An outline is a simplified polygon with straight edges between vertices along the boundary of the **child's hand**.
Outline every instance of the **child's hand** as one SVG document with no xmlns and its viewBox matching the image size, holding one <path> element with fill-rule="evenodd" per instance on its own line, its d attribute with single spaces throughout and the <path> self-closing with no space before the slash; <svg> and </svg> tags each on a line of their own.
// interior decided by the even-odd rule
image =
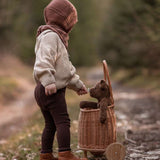
<svg viewBox="0 0 160 160">
<path fill-rule="evenodd" d="M 88 92 L 86 86 L 85 88 L 85 84 L 82 88 L 77 91 L 77 94 L 80 95 L 87 94 Z"/>
<path fill-rule="evenodd" d="M 47 96 L 57 92 L 56 85 L 55 84 L 51 84 L 45 87 L 45 93 Z"/>
</svg>

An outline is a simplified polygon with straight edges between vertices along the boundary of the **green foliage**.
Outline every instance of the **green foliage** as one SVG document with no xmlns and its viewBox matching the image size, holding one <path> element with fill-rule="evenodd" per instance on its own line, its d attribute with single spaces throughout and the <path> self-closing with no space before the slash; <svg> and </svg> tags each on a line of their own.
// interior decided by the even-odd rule
<svg viewBox="0 0 160 160">
<path fill-rule="evenodd" d="M 77 25 L 75 27 L 71 35 L 70 48 L 71 58 L 74 63 L 78 65 L 90 65 L 94 63 L 96 58 L 95 47 L 94 42 L 95 44 L 95 36 L 94 32 L 96 29 L 96 25 L 95 21 L 96 17 L 95 10 L 96 10 L 95 6 L 94 1 L 88 0 L 90 1 L 81 1 L 79 4 L 79 1 L 72 2 L 74 2 L 78 12 L 79 13 L 78 16 L 79 21 Z"/>
<path fill-rule="evenodd" d="M 160 67 L 160 63 L 156 60 L 160 57 L 160 25 L 159 20 L 160 4 L 160 0 L 136 0 L 132 1 L 124 0 L 118 1 L 120 0 L 111 0 L 109 8 L 106 12 L 106 18 L 103 29 L 101 34 L 99 46 L 99 52 L 103 58 L 106 58 L 111 63 L 113 67 L 117 68 L 122 67 L 128 67 L 132 68 L 136 67 L 155 68 Z"/>
<path fill-rule="evenodd" d="M 76 7 L 78 12 L 78 17 L 79 21 L 71 33 L 70 44 L 70 48 L 71 58 L 74 64 L 81 65 L 94 65 L 98 58 L 97 48 L 98 44 L 98 38 L 101 27 L 103 23 L 102 24 L 102 19 L 104 12 L 102 12 L 106 9 L 104 8 L 106 1 L 102 0 L 101 3 L 102 1 L 101 5 L 98 0 L 91 0 L 83 1 L 85 0 L 79 1 L 74 1 L 72 0 L 72 1 Z"/>
<path fill-rule="evenodd" d="M 34 51 L 35 37 L 37 28 L 39 25 L 44 23 L 43 18 L 43 8 L 48 4 L 49 0 L 41 0 L 33 1 L 27 0 L 29 1 L 19 0 L 12 0 L 14 1 L 6 0 L 2 0 L 0 3 L 0 7 L 2 4 L 3 13 L 0 18 L 2 18 L 1 24 L 0 27 L 0 32 L 3 33 L 1 38 L 0 39 L 1 45 L 0 47 L 6 48 L 10 51 L 11 47 L 13 48 L 12 50 L 13 54 L 15 54 L 19 56 L 24 62 L 31 64 L 33 64 L 34 58 Z"/>
<path fill-rule="evenodd" d="M 12 47 L 12 52 L 22 59 L 25 63 L 33 64 L 35 56 L 34 52 L 34 48 L 36 37 L 36 33 L 38 26 L 43 25 L 44 23 L 43 14 L 43 10 L 46 5 L 51 1 L 49 0 L 38 0 L 34 1 L 28 0 L 29 1 L 19 0 L 2 0 L 0 4 L 2 10 L 2 14 L 0 16 L 1 21 L 0 22 L 0 32 L 2 33 L 0 39 L 0 47 L 10 50 Z M 99 9 L 102 8 L 102 5 L 98 5 L 99 1 L 98 0 L 78 1 L 72 1 L 76 7 L 78 11 L 79 18 L 79 22 L 71 33 L 69 46 L 70 46 L 69 52 L 72 60 L 74 64 L 79 65 L 90 65 L 95 63 L 97 56 L 97 38 L 99 31 L 99 29 L 102 23 L 101 19 L 102 13 Z"/>
<path fill-rule="evenodd" d="M 101 3 L 97 0 L 78 1 L 70 0 L 77 7 L 79 21 L 74 28 L 70 35 L 69 50 L 70 57 L 73 63 L 78 66 L 91 65 L 95 64 L 99 58 L 99 57 L 107 59 L 110 64 L 115 68 L 122 67 L 130 68 L 139 67 L 154 69 L 160 66 L 160 62 L 157 60 L 160 56 L 160 20 L 159 16 L 160 10 L 160 0 L 136 0 L 132 1 L 124 0 L 101 0 Z M 35 59 L 34 48 L 36 37 L 36 31 L 39 25 L 44 24 L 43 15 L 43 9 L 51 0 L 23 1 L 25 0 L 2 0 L 0 3 L 0 31 L 1 35 L 0 40 L 0 47 L 10 50 L 24 61 L 29 64 L 33 64 Z"/>
</svg>

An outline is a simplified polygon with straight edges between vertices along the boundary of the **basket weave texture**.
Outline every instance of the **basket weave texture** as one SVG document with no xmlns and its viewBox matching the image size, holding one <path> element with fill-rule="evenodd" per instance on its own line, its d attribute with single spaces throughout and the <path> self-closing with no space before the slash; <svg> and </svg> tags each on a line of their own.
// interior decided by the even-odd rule
<svg viewBox="0 0 160 160">
<path fill-rule="evenodd" d="M 116 120 L 114 112 L 114 105 L 108 106 L 108 109 L 106 110 L 107 116 L 107 120 L 104 124 L 100 123 L 100 109 L 92 109 L 88 110 L 84 109 L 80 109 L 79 119 L 78 134 L 78 144 L 80 149 L 93 152 L 104 152 L 108 145 L 114 142 L 116 142 Z"/>
</svg>

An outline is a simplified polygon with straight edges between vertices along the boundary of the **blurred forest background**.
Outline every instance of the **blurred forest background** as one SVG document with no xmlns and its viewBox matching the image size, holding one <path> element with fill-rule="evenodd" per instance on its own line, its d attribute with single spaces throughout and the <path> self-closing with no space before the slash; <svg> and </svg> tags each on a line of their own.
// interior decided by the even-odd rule
<svg viewBox="0 0 160 160">
<path fill-rule="evenodd" d="M 96 84 L 103 76 L 102 65 L 99 65 L 102 59 L 106 59 L 109 64 L 113 89 L 113 93 L 115 100 L 115 110 L 117 118 L 117 126 L 118 136 L 117 141 L 121 143 L 125 141 L 126 133 L 134 143 L 126 143 L 127 153 L 126 160 L 135 159 L 135 160 L 160 159 L 160 103 L 159 99 L 160 91 L 160 0 L 70 0 L 77 8 L 79 21 L 73 29 L 70 35 L 69 50 L 70 58 L 72 62 L 76 67 L 78 73 L 88 88 Z M 25 160 L 38 160 L 41 143 L 40 141 L 44 123 L 42 116 L 37 106 L 33 95 L 35 84 L 32 76 L 33 66 L 35 59 L 34 47 L 35 45 L 37 28 L 41 25 L 45 24 L 43 17 L 43 9 L 51 0 L 0 0 L 0 58 L 1 56 L 0 68 L 0 131 L 0 160 Z M 71 119 L 71 132 L 72 136 L 71 145 L 74 152 L 78 155 L 83 155 L 77 149 L 79 102 L 83 100 L 91 100 L 89 94 L 82 96 L 77 96 L 74 92 L 67 90 L 66 96 L 69 114 Z M 57 142 L 53 150 L 57 152 Z"/>
<path fill-rule="evenodd" d="M 160 0 L 136 0 L 132 1 L 124 0 L 100 0 L 76 1 L 72 0 L 78 11 L 79 21 L 71 33 L 69 53 L 74 64 L 78 66 L 93 65 L 100 59 L 106 58 L 112 67 L 112 68 L 119 69 L 120 67 L 131 68 L 140 71 L 139 69 L 152 70 L 157 70 L 160 66 L 160 61 L 157 61 L 160 57 Z M 1 0 L 0 3 L 0 48 L 4 50 L 4 53 L 11 49 L 13 54 L 17 55 L 22 60 L 26 63 L 33 65 L 34 59 L 34 48 L 36 32 L 39 25 L 44 24 L 43 15 L 43 10 L 50 0 L 38 0 L 34 1 L 28 0 L 29 1 L 19 0 Z"/>
</svg>

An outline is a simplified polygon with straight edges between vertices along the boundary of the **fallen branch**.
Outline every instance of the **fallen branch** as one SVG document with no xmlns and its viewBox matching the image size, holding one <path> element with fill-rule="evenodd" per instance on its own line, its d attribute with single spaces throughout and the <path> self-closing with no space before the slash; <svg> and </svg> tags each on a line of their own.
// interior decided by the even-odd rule
<svg viewBox="0 0 160 160">
<path fill-rule="evenodd" d="M 136 144 L 136 141 L 132 140 L 127 137 L 127 132 L 125 132 L 125 140 L 134 144 Z"/>
</svg>

